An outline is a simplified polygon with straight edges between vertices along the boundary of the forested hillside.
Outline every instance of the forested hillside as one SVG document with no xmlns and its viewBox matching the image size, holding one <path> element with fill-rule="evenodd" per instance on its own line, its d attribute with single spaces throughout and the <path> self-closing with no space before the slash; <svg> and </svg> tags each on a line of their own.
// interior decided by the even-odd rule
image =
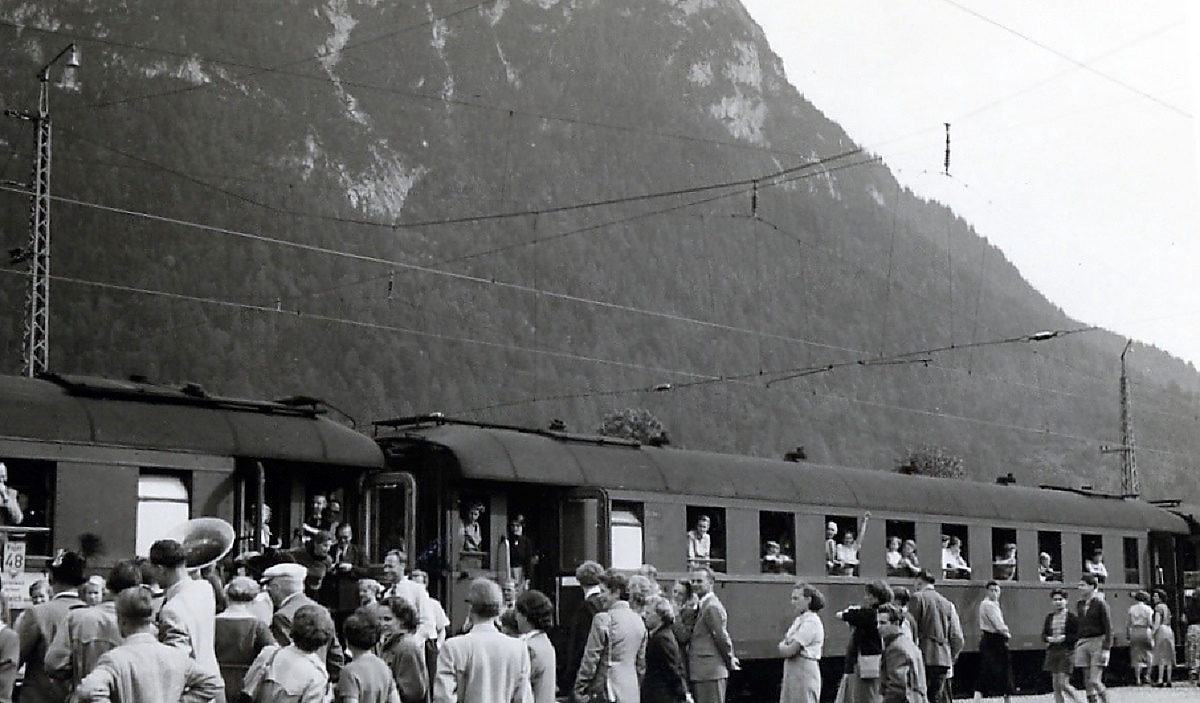
<svg viewBox="0 0 1200 703">
<path fill-rule="evenodd" d="M 51 367 L 60 371 L 198 382 L 213 392 L 275 397 L 300 393 L 323 398 L 360 421 L 431 411 L 507 423 L 545 425 L 556 417 L 573 429 L 592 432 L 613 407 L 645 407 L 662 420 L 676 446 L 775 456 L 803 444 L 810 460 L 891 470 L 911 446 L 937 444 L 964 458 L 969 475 L 983 481 L 1011 471 L 1022 483 L 1119 484 L 1119 461 L 1098 448 L 1119 442 L 1119 356 L 1126 340 L 1100 330 L 1025 342 L 1033 333 L 1084 329 L 1027 284 L 1005 256 L 951 211 L 914 196 L 790 83 L 759 30 L 736 0 L 505 0 L 416 4 L 344 0 L 256 3 L 132 0 L 123 4 L 0 0 L 0 102 L 19 111 L 36 105 L 38 68 L 72 41 L 84 52 L 75 86 L 50 87 L 54 133 Z M 1200 498 L 1197 376 L 1195 368 L 1139 344 L 1130 355 L 1139 463 L 1147 495 Z M 7 247 L 22 246 L 28 227 L 28 198 L 14 182 L 28 182 L 33 138 L 29 123 L 9 119 L 0 124 L 0 230 Z M 0 275 L 0 347 L 18 370 L 25 276 L 20 264 Z"/>
</svg>

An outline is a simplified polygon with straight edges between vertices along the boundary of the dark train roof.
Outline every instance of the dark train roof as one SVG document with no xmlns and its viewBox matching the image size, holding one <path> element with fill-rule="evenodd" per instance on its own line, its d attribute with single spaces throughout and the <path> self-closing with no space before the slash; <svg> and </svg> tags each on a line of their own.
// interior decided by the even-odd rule
<svg viewBox="0 0 1200 703">
<path fill-rule="evenodd" d="M 282 460 L 351 466 L 382 466 L 382 454 L 372 439 L 323 416 L 315 406 L 299 407 L 282 403 L 213 397 L 194 384 L 177 389 L 140 382 L 48 374 L 36 379 L 0 375 L 0 438 L 95 446 L 174 451 L 265 460 Z"/>
<path fill-rule="evenodd" d="M 1009 522 L 1034 522 L 1186 532 L 1184 520 L 1146 502 L 1057 490 L 905 475 L 895 473 L 687 450 L 642 446 L 635 442 L 507 427 L 457 423 L 438 419 L 424 423 L 399 421 L 378 424 L 395 426 L 398 434 L 379 438 L 384 442 L 427 442 L 447 448 L 456 456 L 463 478 L 586 486 L 728 498 L 785 501 L 790 497 L 808 504 L 826 505 L 858 512 L 870 509 L 939 514 Z"/>
</svg>

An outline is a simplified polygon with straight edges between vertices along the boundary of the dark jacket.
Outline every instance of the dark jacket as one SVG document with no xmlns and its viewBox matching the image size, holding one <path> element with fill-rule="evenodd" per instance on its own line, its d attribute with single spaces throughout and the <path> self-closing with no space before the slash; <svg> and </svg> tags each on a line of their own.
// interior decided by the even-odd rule
<svg viewBox="0 0 1200 703">
<path fill-rule="evenodd" d="M 852 626 L 852 630 L 846 653 L 845 665 L 848 672 L 857 662 L 858 655 L 872 655 L 881 654 L 883 650 L 883 643 L 877 628 L 875 608 L 864 606 L 852 606 L 843 612 L 842 619 Z"/>
<path fill-rule="evenodd" d="M 1073 647 L 1078 638 L 1078 617 L 1068 609 L 1066 612 L 1066 620 L 1064 628 L 1064 632 L 1066 637 L 1065 641 L 1051 646 L 1059 646 L 1067 648 Z M 1045 616 L 1042 633 L 1043 642 L 1047 642 L 1047 638 L 1051 635 L 1051 625 L 1054 613 L 1052 612 Z"/>
<path fill-rule="evenodd" d="M 681 703 L 686 700 L 687 686 L 683 658 L 671 627 L 665 625 L 649 635 L 646 652 L 646 671 L 641 692 L 641 703 Z"/>
<path fill-rule="evenodd" d="M 560 681 L 560 689 L 568 691 L 573 690 L 576 678 L 590 631 L 593 617 L 596 613 L 605 609 L 605 604 L 600 594 L 594 594 L 583 601 L 570 624 L 568 642 L 568 654 L 563 663 L 562 674 Z"/>
</svg>

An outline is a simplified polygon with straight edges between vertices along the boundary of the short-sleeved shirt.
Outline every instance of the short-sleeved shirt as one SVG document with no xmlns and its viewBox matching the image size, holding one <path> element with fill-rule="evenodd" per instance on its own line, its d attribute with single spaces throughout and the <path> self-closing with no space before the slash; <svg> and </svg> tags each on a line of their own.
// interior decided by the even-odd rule
<svg viewBox="0 0 1200 703">
<path fill-rule="evenodd" d="M 359 703 L 386 703 L 396 687 L 396 683 L 388 666 L 381 658 L 370 652 L 363 652 L 343 668 L 335 690 L 335 700 L 340 701 L 350 698 L 356 698 Z"/>
</svg>

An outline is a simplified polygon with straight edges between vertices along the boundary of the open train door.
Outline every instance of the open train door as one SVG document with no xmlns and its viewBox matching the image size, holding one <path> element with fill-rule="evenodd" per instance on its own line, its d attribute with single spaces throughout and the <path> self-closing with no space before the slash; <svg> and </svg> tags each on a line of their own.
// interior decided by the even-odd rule
<svg viewBox="0 0 1200 703">
<path fill-rule="evenodd" d="M 574 574 L 579 564 L 587 560 L 594 560 L 607 567 L 611 565 L 611 542 L 608 527 L 610 519 L 610 504 L 607 492 L 600 488 L 572 488 L 564 496 L 559 509 L 559 561 L 555 583 L 555 603 L 558 610 L 556 621 L 564 623 L 563 617 L 576 612 L 582 602 L 582 590 Z"/>
<path fill-rule="evenodd" d="M 388 472 L 366 476 L 363 487 L 364 518 L 363 539 L 367 561 L 374 565 L 382 564 L 385 554 L 392 549 L 399 549 L 410 556 L 410 563 L 415 554 L 416 483 L 412 474 L 405 472 Z"/>
</svg>

